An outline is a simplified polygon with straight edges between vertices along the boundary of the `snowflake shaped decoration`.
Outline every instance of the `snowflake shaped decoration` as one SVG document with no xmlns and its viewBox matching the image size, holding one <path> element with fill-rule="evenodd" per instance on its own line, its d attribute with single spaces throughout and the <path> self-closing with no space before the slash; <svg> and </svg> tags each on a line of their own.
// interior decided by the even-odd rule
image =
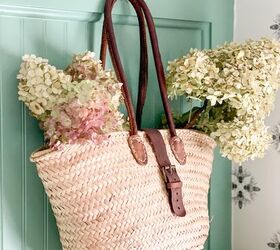
<svg viewBox="0 0 280 250">
<path fill-rule="evenodd" d="M 260 191 L 260 188 L 258 187 L 254 177 L 252 177 L 251 173 L 246 170 L 241 166 L 240 166 L 233 171 L 232 180 L 232 196 L 234 203 L 238 205 L 239 209 L 241 209 L 246 205 L 250 203 L 255 199 L 256 193 Z"/>
<path fill-rule="evenodd" d="M 279 124 L 275 126 L 272 132 L 272 136 L 273 142 L 274 145 L 276 150 L 279 152 L 280 152 L 280 122 Z"/>
<path fill-rule="evenodd" d="M 271 31 L 272 29 L 274 33 L 274 35 L 276 38 L 276 39 L 280 40 L 280 15 L 277 15 L 274 20 L 274 25 L 273 23 L 270 27 Z"/>
<path fill-rule="evenodd" d="M 280 250 L 280 231 L 278 231 L 278 232 L 274 234 L 271 240 L 271 242 L 267 243 L 268 247 L 269 247 L 275 250 Z"/>
</svg>

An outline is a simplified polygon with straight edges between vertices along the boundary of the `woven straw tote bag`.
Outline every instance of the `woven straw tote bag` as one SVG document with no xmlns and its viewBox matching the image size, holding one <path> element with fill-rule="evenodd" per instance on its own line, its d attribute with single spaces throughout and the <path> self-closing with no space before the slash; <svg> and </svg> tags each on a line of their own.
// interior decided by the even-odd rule
<svg viewBox="0 0 280 250">
<path fill-rule="evenodd" d="M 168 249 L 175 250 L 193 250 L 202 249 L 209 232 L 208 201 L 208 193 L 215 143 L 210 137 L 190 129 L 175 130 L 174 124 L 167 98 L 163 67 L 161 61 L 154 24 L 148 8 L 143 0 L 129 0 L 135 9 L 139 20 L 141 47 L 141 63 L 139 93 L 137 112 L 137 120 L 133 108 L 127 82 L 118 53 L 113 28 L 111 12 L 115 0 L 107 0 L 105 6 L 105 12 L 101 54 L 104 60 L 105 51 L 108 43 L 111 58 L 119 81 L 123 83 L 122 91 L 129 118 L 130 132 L 112 132 L 108 140 L 96 146 L 91 142 L 71 144 L 67 144 L 60 150 L 45 149 L 32 153 L 31 160 L 36 163 L 37 169 L 51 204 L 56 220 L 60 235 L 60 239 L 64 250 L 109 250 L 113 249 L 122 250 L 135 249 L 158 250 Z M 162 130 L 150 129 L 138 131 L 141 121 L 141 114 L 145 99 L 147 74 L 147 48 L 145 44 L 145 27 L 146 23 L 149 31 L 163 105 L 168 122 L 169 130 Z"/>
</svg>

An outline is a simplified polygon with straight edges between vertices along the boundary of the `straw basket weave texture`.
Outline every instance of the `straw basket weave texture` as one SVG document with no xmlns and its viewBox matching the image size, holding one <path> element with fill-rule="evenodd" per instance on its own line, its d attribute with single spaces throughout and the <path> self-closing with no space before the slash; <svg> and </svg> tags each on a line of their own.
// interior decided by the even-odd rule
<svg viewBox="0 0 280 250">
<path fill-rule="evenodd" d="M 161 130 L 161 133 L 167 146 L 167 150 L 171 163 L 175 165 L 183 183 L 183 198 L 187 214 L 185 217 L 177 217 L 171 213 L 165 186 L 153 152 L 143 132 L 139 132 L 146 146 L 148 159 L 148 164 L 144 166 L 137 164 L 130 151 L 127 141 L 129 134 L 125 132 L 112 133 L 109 139 L 100 145 L 94 145 L 90 142 L 82 144 L 66 145 L 61 151 L 53 151 L 49 149 L 33 153 L 30 159 L 37 164 L 37 169 L 46 191 L 56 218 L 62 244 L 64 250 L 106 250 L 112 249 L 123 250 L 132 249 L 161 250 L 166 249 L 183 250 L 194 250 L 203 249 L 203 245 L 208 235 L 209 225 L 207 197 L 213 157 L 213 150 L 215 146 L 215 142 L 207 136 L 190 130 L 178 130 L 178 135 L 183 140 L 187 156 L 187 164 L 179 165 L 175 159 L 168 144 L 168 131 Z"/>
</svg>

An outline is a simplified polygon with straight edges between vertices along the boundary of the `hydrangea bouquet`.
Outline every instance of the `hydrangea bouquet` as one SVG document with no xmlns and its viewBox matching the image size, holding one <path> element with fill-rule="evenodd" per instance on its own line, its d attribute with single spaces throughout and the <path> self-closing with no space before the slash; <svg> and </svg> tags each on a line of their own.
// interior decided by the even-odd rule
<svg viewBox="0 0 280 250">
<path fill-rule="evenodd" d="M 273 107 L 275 99 L 276 92 L 280 86 L 280 45 L 277 41 L 266 39 L 262 39 L 258 41 L 248 41 L 242 44 L 232 43 L 227 43 L 222 46 L 215 49 L 199 51 L 195 49 L 185 56 L 179 59 L 169 62 L 167 78 L 169 97 L 174 98 L 178 96 L 186 96 L 188 100 L 195 99 L 207 103 L 206 107 L 194 124 L 195 129 L 205 132 L 215 139 L 219 146 L 223 155 L 238 163 L 242 162 L 250 158 L 262 157 L 269 145 L 272 137 L 269 133 L 264 121 Z M 192 110 L 182 115 L 175 115 L 178 126 L 184 127 L 190 118 L 194 110 Z"/>
<path fill-rule="evenodd" d="M 108 132 L 123 130 L 124 117 L 118 110 L 122 99 L 121 90 L 122 84 L 118 82 L 113 72 L 104 70 L 100 62 L 91 51 L 85 53 L 74 56 L 71 64 L 64 70 L 59 70 L 48 64 L 48 60 L 32 55 L 24 55 L 18 76 L 19 82 L 18 89 L 19 99 L 25 103 L 30 110 L 32 115 L 38 119 L 45 135 L 45 139 L 50 147 L 57 147 L 63 143 L 72 143 L 85 140 L 91 140 L 95 143 L 99 143 L 105 139 Z"/>
</svg>

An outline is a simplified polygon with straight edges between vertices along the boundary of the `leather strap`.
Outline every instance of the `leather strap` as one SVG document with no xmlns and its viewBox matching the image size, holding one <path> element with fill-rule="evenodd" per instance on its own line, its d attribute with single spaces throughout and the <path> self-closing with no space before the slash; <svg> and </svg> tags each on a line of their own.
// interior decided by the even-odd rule
<svg viewBox="0 0 280 250">
<path fill-rule="evenodd" d="M 128 81 L 123 68 L 116 43 L 113 26 L 112 19 L 112 7 L 115 0 L 107 0 L 105 4 L 104 15 L 104 20 L 103 27 L 105 27 L 106 31 L 106 35 L 109 49 L 111 60 L 118 80 L 123 84 L 122 87 L 122 91 L 126 108 L 128 113 L 130 128 L 130 135 L 137 135 L 137 125 L 134 111 L 130 94 L 128 87 Z M 129 1 L 132 2 L 132 0 Z"/>
<path fill-rule="evenodd" d="M 118 80 L 122 83 L 122 92 L 124 99 L 125 105 L 128 113 L 130 128 L 130 136 L 128 139 L 128 144 L 131 150 L 132 155 L 138 164 L 143 165 L 147 164 L 147 155 L 144 143 L 137 133 L 138 132 L 136 120 L 131 98 L 128 87 L 128 82 L 124 71 L 121 62 L 116 43 L 113 26 L 112 19 L 112 8 L 116 0 L 106 0 L 104 11 L 103 33 L 102 42 L 101 53 L 101 57 L 103 60 L 103 68 L 105 64 L 107 42 L 108 46 L 112 63 Z M 144 17 L 142 12 L 140 6 L 136 0 L 129 0 L 135 9 L 138 17 L 141 35 L 144 30 L 144 36 L 140 36 L 142 40 L 145 36 L 145 26 Z M 142 41 L 143 45 L 141 46 L 145 48 L 143 41 Z M 147 63 L 141 63 L 141 65 L 145 65 Z M 145 60 L 145 57 L 142 57 L 142 60 Z"/>
<path fill-rule="evenodd" d="M 123 90 L 125 102 L 128 112 L 130 127 L 130 135 L 137 135 L 137 125 L 130 95 L 129 96 L 128 84 L 126 76 L 124 72 L 123 68 L 118 51 L 113 27 L 112 18 L 111 7 L 114 0 L 107 0 L 105 6 L 104 15 L 105 13 L 104 25 L 106 25 L 106 32 L 109 50 L 114 68 L 119 81 L 123 83 Z M 149 31 L 150 37 L 156 69 L 161 96 L 166 116 L 171 137 L 176 136 L 176 132 L 174 123 L 171 111 L 168 100 L 163 66 L 161 61 L 161 57 L 159 49 L 157 37 L 153 20 L 151 14 L 147 5 L 144 0 L 128 0 L 131 2 L 137 2 L 141 7 L 145 17 Z"/>
<path fill-rule="evenodd" d="M 164 141 L 161 134 L 158 130 L 154 129 L 144 129 L 145 132 L 150 143 L 152 147 L 158 164 L 160 168 L 165 182 L 170 204 L 171 210 L 175 215 L 182 217 L 186 215 L 186 213 L 183 202 L 182 191 L 182 183 L 177 173 L 175 165 L 172 165 L 168 157 Z"/>
<path fill-rule="evenodd" d="M 137 2 L 131 2 L 136 12 L 139 24 L 140 49 L 140 60 L 139 65 L 140 65 L 138 85 L 138 96 L 136 110 L 136 121 L 138 129 L 141 129 L 142 117 L 143 110 L 146 98 L 147 91 L 148 75 L 148 53 L 146 37 L 146 33 L 145 20 L 141 8 Z M 106 25 L 103 25 L 101 45 L 100 56 L 103 66 L 105 69 L 106 61 L 106 57 L 108 44 L 106 34 Z M 206 106 L 204 106 L 195 112 L 192 117 L 190 121 L 186 126 L 186 128 L 192 128 L 196 121 L 204 110 Z M 114 0 L 111 7 L 112 12 L 113 7 L 117 0 Z"/>
<path fill-rule="evenodd" d="M 149 9 L 144 0 L 138 0 L 138 1 L 141 6 L 146 19 L 147 24 L 150 36 L 154 60 L 157 76 L 158 81 L 163 105 L 171 137 L 173 137 L 177 135 L 176 133 L 175 126 L 169 102 L 167 96 L 167 92 L 165 79 L 165 75 L 160 53 L 156 31 L 153 19 Z"/>
<path fill-rule="evenodd" d="M 136 121 L 138 129 L 141 129 L 141 126 L 143 109 L 146 97 L 147 90 L 148 74 L 148 53 L 146 37 L 146 31 L 145 20 L 141 8 L 137 2 L 131 2 L 136 12 L 139 24 L 140 49 L 140 60 L 139 64 L 140 68 L 139 70 L 138 91 L 138 96 L 136 110 Z M 106 32 L 106 24 L 103 25 L 102 35 L 100 55 L 101 60 L 104 68 L 105 68 L 106 62 L 107 47 L 108 47 Z M 117 0 L 113 0 L 111 7 L 111 12 L 113 7 Z"/>
<path fill-rule="evenodd" d="M 135 6 L 138 4 L 140 6 L 145 17 L 149 32 L 152 48 L 158 81 L 162 101 L 168 125 L 171 138 L 171 145 L 172 151 L 180 164 L 185 164 L 185 153 L 182 141 L 177 136 L 169 102 L 168 102 L 166 85 L 164 71 L 161 59 L 155 27 L 150 11 L 144 0 L 129 0 Z M 112 20 L 112 7 L 115 1 L 116 0 L 107 0 L 105 5 L 104 16 L 104 24 L 110 55 L 117 77 L 123 84 L 122 88 L 126 107 L 128 112 L 130 127 L 130 137 L 136 137 L 138 130 L 134 111 L 128 87 L 128 83 L 120 58 L 117 47 Z M 139 139 L 135 140 L 129 140 L 131 151 L 134 157 L 139 164 L 144 164 L 145 154 L 146 154 L 144 145 L 139 145 L 142 144 Z M 145 98 L 140 97 L 143 101 Z M 141 15 L 138 10 L 138 15 Z"/>
</svg>

